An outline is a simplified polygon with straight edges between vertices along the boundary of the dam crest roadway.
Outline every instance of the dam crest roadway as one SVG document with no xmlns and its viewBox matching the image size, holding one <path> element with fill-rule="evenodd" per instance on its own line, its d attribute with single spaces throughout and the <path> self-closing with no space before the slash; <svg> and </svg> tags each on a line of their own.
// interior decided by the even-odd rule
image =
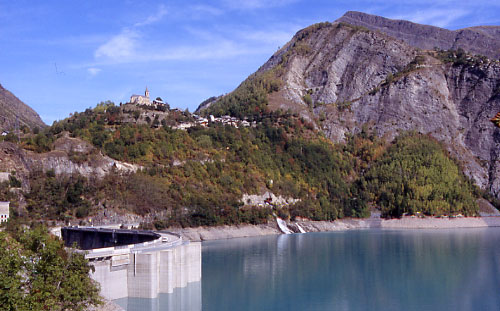
<svg viewBox="0 0 500 311">
<path fill-rule="evenodd" d="M 134 298 L 155 298 L 161 293 L 173 293 L 175 288 L 187 287 L 188 283 L 201 281 L 201 243 L 197 242 L 184 241 L 181 236 L 173 233 L 131 230 L 78 227 L 63 227 L 61 232 L 65 245 L 69 247 L 76 244 L 79 252 L 85 252 L 85 257 L 95 268 L 95 272 L 90 276 L 101 285 L 101 295 L 105 298 L 111 300 L 129 297 Z"/>
</svg>

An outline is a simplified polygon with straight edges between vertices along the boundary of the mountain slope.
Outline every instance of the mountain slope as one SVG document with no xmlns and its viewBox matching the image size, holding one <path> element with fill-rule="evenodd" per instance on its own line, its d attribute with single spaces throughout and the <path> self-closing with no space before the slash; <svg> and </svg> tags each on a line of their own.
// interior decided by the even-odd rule
<svg viewBox="0 0 500 311">
<path fill-rule="evenodd" d="M 42 128 L 46 126 L 37 113 L 31 108 L 25 104 L 9 91 L 0 84 L 0 131 L 9 130 L 14 129 L 16 122 L 16 118 L 18 118 L 19 124 L 20 127 L 24 125 L 28 126 L 29 128 L 33 128 L 38 127 Z"/>
<path fill-rule="evenodd" d="M 58 122 L 36 134 L 28 133 L 15 143 L 7 142 L 0 143 L 0 171 L 11 172 L 8 182 L 0 183 L 0 200 L 12 201 L 17 215 L 25 220 L 68 220 L 90 217 L 95 221 L 118 221 L 114 217 L 107 219 L 109 215 L 126 213 L 121 219 L 135 219 L 160 229 L 172 225 L 192 226 L 266 222 L 275 215 L 285 218 L 304 217 L 315 220 L 332 220 L 345 217 L 367 217 L 370 213 L 370 206 L 380 207 L 383 216 L 398 217 L 404 214 L 447 215 L 459 214 L 473 216 L 478 214 L 477 197 L 482 194 L 464 175 L 439 142 L 425 135 L 409 132 L 388 143 L 365 129 L 347 139 L 345 143 L 334 144 L 312 128 L 304 119 L 286 112 L 265 112 L 251 124 L 238 126 L 217 121 L 192 127 L 184 131 L 167 122 L 139 123 L 132 117 L 137 110 L 131 110 L 131 105 L 116 106 L 106 103 Z M 176 110 L 163 111 L 170 117 L 181 120 Z M 184 120 L 194 118 L 188 113 L 183 113 Z"/>
<path fill-rule="evenodd" d="M 440 42 L 448 42 L 449 31 L 430 26 L 419 25 L 408 22 L 393 21 L 363 14 L 357 16 L 373 18 L 376 22 L 366 23 L 362 26 L 346 24 L 343 17 L 339 22 L 317 24 L 302 30 L 232 94 L 243 93 L 242 88 L 255 85 L 267 85 L 262 82 L 278 78 L 277 88 L 266 89 L 268 98 L 258 108 L 292 110 L 312 121 L 333 141 L 343 141 L 346 135 L 359 132 L 363 127 L 369 127 L 389 139 L 396 137 L 400 131 L 412 130 L 431 135 L 446 144 L 452 155 L 459 160 L 465 172 L 482 188 L 500 196 L 500 167 L 498 163 L 500 146 L 500 130 L 494 127 L 488 120 L 500 110 L 500 63 L 461 52 L 424 51 L 390 35 L 399 36 L 404 28 L 411 36 L 436 35 Z M 211 106 L 208 112 L 234 112 L 234 108 L 224 110 L 233 95 L 229 94 Z M 368 30 L 364 25 L 383 25 L 380 21 L 387 22 L 388 32 Z M 487 35 L 495 35 L 495 28 L 488 28 Z M 394 29 L 393 25 L 402 25 L 400 30 Z M 497 35 L 492 44 L 500 40 Z M 483 28 L 475 26 L 474 31 Z M 489 50 L 482 49 L 485 55 Z M 352 17 L 355 13 L 347 13 Z"/>
</svg>

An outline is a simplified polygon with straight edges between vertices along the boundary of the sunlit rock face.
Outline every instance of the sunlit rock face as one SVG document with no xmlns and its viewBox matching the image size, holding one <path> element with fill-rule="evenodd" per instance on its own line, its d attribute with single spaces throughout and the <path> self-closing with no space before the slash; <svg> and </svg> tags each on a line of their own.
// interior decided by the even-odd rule
<svg viewBox="0 0 500 311">
<path fill-rule="evenodd" d="M 257 71 L 256 75 L 270 72 L 283 82 L 278 90 L 268 95 L 270 109 L 292 110 L 311 122 L 334 142 L 345 141 L 346 135 L 359 132 L 364 126 L 390 141 L 401 132 L 411 130 L 430 135 L 445 144 L 451 155 L 458 160 L 464 171 L 477 185 L 499 197 L 500 193 L 500 131 L 489 121 L 500 109 L 500 64 L 497 59 L 500 45 L 500 27 L 476 27 L 459 31 L 454 31 L 402 21 L 396 21 L 356 12 L 349 12 L 336 22 L 316 24 L 300 31 L 283 48 L 278 51 Z M 442 49 L 464 49 L 465 56 L 459 62 L 456 55 L 447 60 L 435 47 Z M 475 54 L 487 55 L 489 59 Z"/>
<path fill-rule="evenodd" d="M 12 93 L 6 89 L 0 84 L 0 133 L 4 131 L 13 131 L 20 128 L 24 125 L 33 129 L 36 127 L 41 128 L 46 127 L 45 123 L 41 119 L 39 115 L 30 107 L 24 103 Z"/>
<path fill-rule="evenodd" d="M 429 50 L 436 48 L 445 50 L 461 48 L 474 54 L 484 55 L 490 58 L 496 59 L 500 58 L 500 26 L 483 26 L 471 27 L 452 31 L 450 30 L 428 25 L 424 25 L 402 20 L 395 20 L 360 12 L 348 11 L 340 18 L 337 21 L 353 25 L 365 27 L 373 31 L 378 31 L 405 42 L 410 45 L 417 48 Z"/>
</svg>

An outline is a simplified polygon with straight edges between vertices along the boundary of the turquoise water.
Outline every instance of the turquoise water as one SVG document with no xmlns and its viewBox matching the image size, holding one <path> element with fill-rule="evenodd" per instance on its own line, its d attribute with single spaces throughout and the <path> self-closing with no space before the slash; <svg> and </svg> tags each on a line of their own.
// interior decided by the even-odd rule
<svg viewBox="0 0 500 311">
<path fill-rule="evenodd" d="M 273 236 L 204 242 L 202 256 L 202 281 L 152 300 L 130 299 L 119 301 L 131 311 L 172 310 L 385 310 L 500 310 L 500 229 L 484 229 L 439 230 L 427 231 L 418 230 L 402 231 L 364 230 L 330 233 L 315 233 Z"/>
</svg>

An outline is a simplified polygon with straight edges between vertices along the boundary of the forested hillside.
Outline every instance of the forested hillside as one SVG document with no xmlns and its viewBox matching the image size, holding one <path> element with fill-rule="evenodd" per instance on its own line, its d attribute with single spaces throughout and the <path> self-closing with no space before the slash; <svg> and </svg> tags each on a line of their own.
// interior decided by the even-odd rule
<svg viewBox="0 0 500 311">
<path fill-rule="evenodd" d="M 25 208 L 16 209 L 16 215 L 22 219 L 64 221 L 78 218 L 84 220 L 107 211 L 118 211 L 144 216 L 144 226 L 162 228 L 173 225 L 190 226 L 266 222 L 273 214 L 294 218 L 298 216 L 316 220 L 332 220 L 345 217 L 368 217 L 372 206 L 380 208 L 385 216 L 422 213 L 427 215 L 460 214 L 472 216 L 478 212 L 475 200 L 481 193 L 462 173 L 456 162 L 451 159 L 441 144 L 427 136 L 410 132 L 389 144 L 365 128 L 359 134 L 346 136 L 346 143 L 334 144 L 303 119 L 293 114 L 281 112 L 264 112 L 254 117 L 256 127 L 239 127 L 210 123 L 208 127 L 196 126 L 185 131 L 151 124 L 117 124 L 116 120 L 126 117 L 123 108 L 107 103 L 74 115 L 37 134 L 27 134 L 21 139 L 20 146 L 43 153 L 50 151 L 59 138 L 68 135 L 90 142 L 95 149 L 91 154 L 72 150 L 69 156 L 73 162 L 90 161 L 92 154 L 101 153 L 114 159 L 136 164 L 141 169 L 134 173 L 115 170 L 103 177 L 74 174 L 55 174 L 53 170 L 44 171 L 34 168 L 28 177 L 29 189 L 24 192 Z M 267 192 L 285 198 L 286 202 L 263 202 L 257 206 L 242 199 L 245 194 L 262 194 Z M 14 186 L 12 181 L 1 184 L 1 199 L 17 200 L 8 187 Z"/>
</svg>

